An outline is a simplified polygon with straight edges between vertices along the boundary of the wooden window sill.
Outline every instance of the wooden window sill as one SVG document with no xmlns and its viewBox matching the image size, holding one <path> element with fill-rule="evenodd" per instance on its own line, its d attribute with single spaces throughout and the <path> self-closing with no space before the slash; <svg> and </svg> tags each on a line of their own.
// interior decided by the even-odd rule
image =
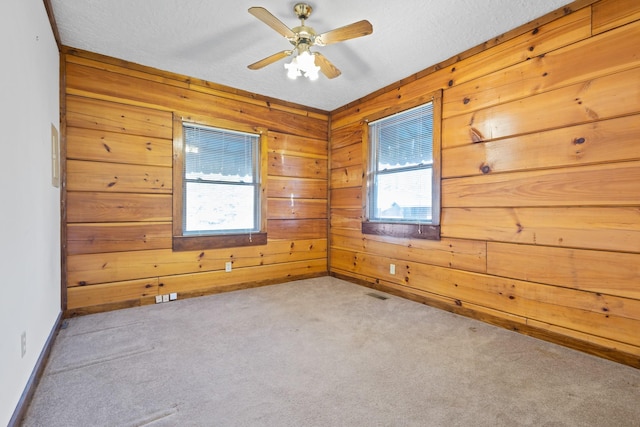
<svg viewBox="0 0 640 427">
<path fill-rule="evenodd" d="M 173 242 L 172 246 L 174 251 L 184 251 L 210 249 L 265 245 L 267 244 L 267 232 L 259 232 L 261 233 L 220 235 L 210 236 L 173 236 Z"/>
<path fill-rule="evenodd" d="M 403 238 L 423 239 L 432 240 L 440 240 L 440 225 L 422 224 L 392 223 L 385 222 L 362 222 L 362 233 L 376 235 Z"/>
</svg>

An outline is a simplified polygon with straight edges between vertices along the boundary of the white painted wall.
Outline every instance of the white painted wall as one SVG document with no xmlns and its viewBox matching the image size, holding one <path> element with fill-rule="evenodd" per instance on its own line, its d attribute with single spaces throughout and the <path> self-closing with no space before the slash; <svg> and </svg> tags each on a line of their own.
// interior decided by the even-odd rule
<svg viewBox="0 0 640 427">
<path fill-rule="evenodd" d="M 60 311 L 60 191 L 51 184 L 50 130 L 52 122 L 59 131 L 59 54 L 42 0 L 1 0 L 0 5 L 0 42 L 2 57 L 0 64 L 0 328 L 0 425 L 6 425 L 10 419 Z M 20 337 L 24 330 L 27 337 L 27 351 L 25 357 L 21 357 Z"/>
</svg>

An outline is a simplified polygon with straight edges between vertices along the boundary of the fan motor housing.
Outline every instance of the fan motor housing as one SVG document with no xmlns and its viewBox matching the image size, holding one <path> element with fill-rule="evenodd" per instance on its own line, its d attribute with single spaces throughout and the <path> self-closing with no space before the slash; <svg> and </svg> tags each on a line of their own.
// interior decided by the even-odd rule
<svg viewBox="0 0 640 427">
<path fill-rule="evenodd" d="M 313 28 L 302 25 L 303 26 L 294 27 L 292 30 L 297 36 L 289 41 L 295 46 L 305 43 L 311 46 L 315 43 L 316 33 Z"/>
</svg>

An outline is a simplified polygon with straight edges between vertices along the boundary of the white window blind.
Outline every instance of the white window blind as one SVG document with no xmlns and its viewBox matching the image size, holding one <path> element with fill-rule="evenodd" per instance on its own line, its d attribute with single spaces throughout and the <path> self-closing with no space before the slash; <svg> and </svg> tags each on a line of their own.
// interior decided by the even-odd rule
<svg viewBox="0 0 640 427">
<path fill-rule="evenodd" d="M 373 221 L 394 221 L 412 223 L 428 223 L 432 221 L 433 149 L 433 103 L 428 103 L 421 106 L 369 123 L 370 153 L 369 219 Z"/>
<path fill-rule="evenodd" d="M 185 235 L 223 234 L 259 231 L 260 217 L 259 198 L 259 135 L 232 131 L 189 124 L 183 124 L 184 136 L 184 176 L 183 229 Z"/>
</svg>

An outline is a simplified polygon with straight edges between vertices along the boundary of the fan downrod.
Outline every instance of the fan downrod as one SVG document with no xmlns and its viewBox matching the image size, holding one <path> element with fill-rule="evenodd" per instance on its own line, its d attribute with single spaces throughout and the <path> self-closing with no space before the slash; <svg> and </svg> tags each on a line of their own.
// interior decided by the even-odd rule
<svg viewBox="0 0 640 427">
<path fill-rule="evenodd" d="M 312 12 L 312 7 L 309 5 L 305 3 L 297 3 L 294 7 L 293 9 L 295 13 L 299 19 L 304 21 L 304 20 L 308 19 Z"/>
</svg>

